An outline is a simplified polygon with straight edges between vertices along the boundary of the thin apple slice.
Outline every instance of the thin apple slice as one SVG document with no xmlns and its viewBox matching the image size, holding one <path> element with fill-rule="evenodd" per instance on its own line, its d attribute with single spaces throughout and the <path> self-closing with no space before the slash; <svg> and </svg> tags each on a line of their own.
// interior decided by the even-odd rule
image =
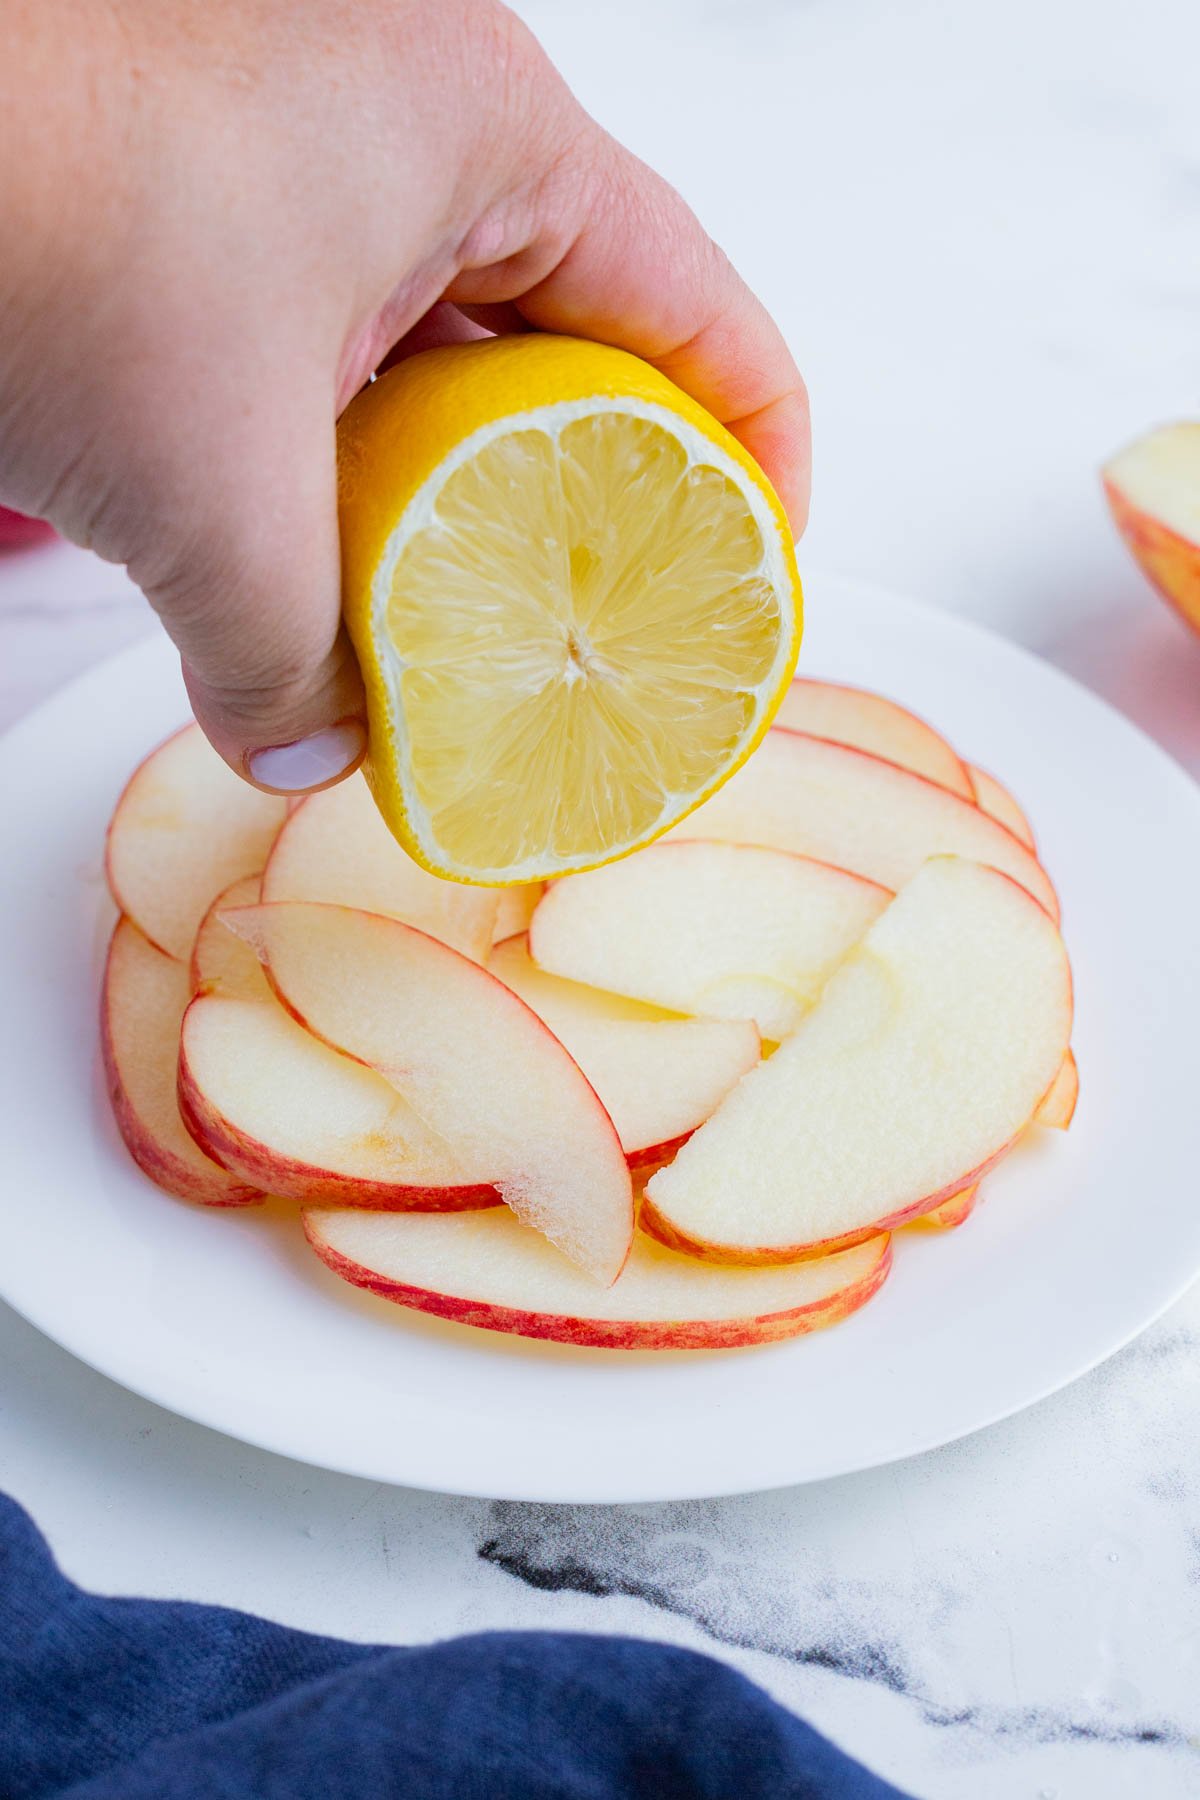
<svg viewBox="0 0 1200 1800">
<path fill-rule="evenodd" d="M 260 872 L 287 812 L 286 799 L 258 791 L 236 776 L 211 747 L 194 723 L 167 739 L 139 765 L 124 789 L 109 824 L 106 847 L 106 874 L 113 899 L 155 946 L 186 963 L 200 923 L 213 897 L 239 878 Z"/>
<path fill-rule="evenodd" d="M 1057 920 L 1059 904 L 1049 879 L 1026 845 L 971 802 L 889 762 L 852 748 L 773 727 L 749 761 L 714 795 L 670 833 L 671 840 L 703 838 L 762 845 L 827 862 L 898 890 L 930 856 L 952 853 L 1000 869 L 1026 888 Z"/>
<path fill-rule="evenodd" d="M 644 1226 L 676 1247 L 728 1261 L 767 1262 L 829 1252 L 914 1218 L 982 1177 L 1029 1123 L 1067 1050 L 1072 1010 L 1070 970 L 1062 940 L 1046 912 L 1019 885 L 992 869 L 957 858 L 935 858 L 915 876 L 834 975 L 794 1035 L 748 1075 L 646 1188 Z"/>
<path fill-rule="evenodd" d="M 499 890 L 499 900 L 493 930 L 493 942 L 499 944 L 526 932 L 537 906 L 545 891 L 545 883 L 526 883 Z"/>
<path fill-rule="evenodd" d="M 1079 1089 L 1078 1067 L 1073 1052 L 1068 1050 L 1053 1083 L 1038 1108 L 1034 1122 L 1043 1126 L 1066 1130 L 1071 1124 L 1077 1104 Z"/>
<path fill-rule="evenodd" d="M 1036 854 L 1036 844 L 1032 828 L 1024 812 L 1010 791 L 992 775 L 974 765 L 967 765 L 971 779 L 975 800 L 980 809 L 994 818 Z"/>
<path fill-rule="evenodd" d="M 776 715 L 774 725 L 853 747 L 897 764 L 968 799 L 975 798 L 967 768 L 947 740 L 921 718 L 882 695 L 855 687 L 809 678 L 798 678 L 792 683 Z"/>
<path fill-rule="evenodd" d="M 191 995 L 187 967 L 154 946 L 131 920 L 121 917 L 110 942 L 103 987 L 101 1044 L 109 1094 L 118 1128 L 135 1162 L 159 1186 L 175 1196 L 210 1206 L 240 1206 L 260 1202 L 263 1193 L 223 1169 L 200 1150 L 183 1125 L 176 1099 L 175 1068 L 181 1020 Z"/>
<path fill-rule="evenodd" d="M 722 1019 L 754 1019 L 763 1037 L 778 1041 L 793 1031 L 832 971 L 890 903 L 892 891 L 862 877 L 801 856 L 750 845 L 694 840 L 655 844 L 629 859 L 555 882 L 537 909 L 530 935 L 530 950 L 540 967 L 562 976 L 676 1011 Z"/>
<path fill-rule="evenodd" d="M 614 1281 L 629 1251 L 634 1224 L 631 1178 L 613 1123 L 582 1072 L 548 1028 L 501 981 L 448 946 L 396 920 L 333 905 L 277 903 L 226 911 L 225 918 L 256 948 L 284 1005 L 317 1037 L 384 1076 L 466 1166 L 487 1166 L 492 1181 L 513 1210 L 601 1282 Z"/>
<path fill-rule="evenodd" d="M 264 873 L 262 895 L 264 902 L 319 902 L 354 907 L 401 920 L 441 940 L 476 961 L 484 961 L 491 944 L 501 891 L 444 880 L 423 869 L 407 855 L 388 829 L 360 773 L 337 786 L 307 797 L 294 809 L 277 840 Z"/>
<path fill-rule="evenodd" d="M 909 1221 L 908 1229 L 947 1230 L 954 1229 L 962 1225 L 975 1209 L 979 1191 L 979 1184 L 974 1184 L 943 1201 L 939 1205 Z"/>
<path fill-rule="evenodd" d="M 1114 521 L 1143 572 L 1194 631 L 1200 632 L 1200 421 L 1186 421 L 1156 429 L 1127 447 L 1107 464 L 1103 472 L 1104 487 Z"/>
<path fill-rule="evenodd" d="M 542 972 L 530 959 L 525 936 L 518 936 L 494 948 L 488 968 L 542 1019 L 582 1069 L 612 1119 L 631 1167 L 642 1167 L 664 1159 L 713 1112 L 730 1088 L 760 1059 L 759 1033 L 749 1020 L 679 1019 L 633 1001 Z"/>
<path fill-rule="evenodd" d="M 466 1325 L 573 1344 L 631 1350 L 714 1349 L 777 1341 L 831 1325 L 861 1307 L 882 1285 L 892 1261 L 886 1234 L 834 1256 L 772 1269 L 717 1268 L 680 1255 L 639 1233 L 620 1278 L 604 1293 L 505 1209 L 452 1216 L 382 1216 L 312 1208 L 304 1213 L 305 1234 L 319 1257 L 343 1279 L 398 1303 Z"/>
<path fill-rule="evenodd" d="M 270 991 L 262 967 L 254 951 L 224 924 L 221 914 L 226 907 L 245 906 L 257 904 L 261 896 L 261 875 L 251 875 L 235 881 L 212 901 L 198 929 L 189 964 L 190 983 L 194 994 L 217 992 L 251 998 L 269 997 Z"/>
</svg>

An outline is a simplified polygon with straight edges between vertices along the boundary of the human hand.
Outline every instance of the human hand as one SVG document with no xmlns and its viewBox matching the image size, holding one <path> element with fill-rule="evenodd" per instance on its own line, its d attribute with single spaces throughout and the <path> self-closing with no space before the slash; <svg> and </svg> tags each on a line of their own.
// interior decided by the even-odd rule
<svg viewBox="0 0 1200 1800">
<path fill-rule="evenodd" d="M 802 380 L 776 328 L 672 188 L 608 137 L 580 108 L 525 28 L 494 0 L 314 0 L 300 9 L 270 0 L 128 0 L 82 11 L 72 0 L 15 0 L 0 98 L 0 500 L 48 518 L 69 537 L 130 568 L 179 649 L 195 714 L 222 757 L 258 785 L 289 792 L 327 784 L 356 767 L 364 746 L 363 702 L 356 663 L 340 626 L 334 421 L 383 360 L 486 329 L 541 329 L 604 340 L 647 358 L 731 427 L 772 479 L 799 532 L 808 501 L 808 415 Z"/>
</svg>

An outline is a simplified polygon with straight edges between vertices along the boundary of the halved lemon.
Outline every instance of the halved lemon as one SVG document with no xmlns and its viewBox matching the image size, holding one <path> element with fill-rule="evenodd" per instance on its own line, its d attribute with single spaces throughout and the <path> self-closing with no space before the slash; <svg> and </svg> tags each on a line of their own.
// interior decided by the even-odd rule
<svg viewBox="0 0 1200 1800">
<path fill-rule="evenodd" d="M 357 396 L 338 425 L 344 615 L 363 670 L 370 712 L 367 775 L 384 818 L 407 851 L 432 872 L 461 881 L 500 885 L 554 876 L 617 859 L 665 831 L 721 784 L 755 748 L 790 681 L 799 644 L 801 597 L 788 522 L 766 478 L 734 438 L 690 398 L 641 360 L 607 346 L 533 334 L 423 352 L 390 371 Z"/>
</svg>

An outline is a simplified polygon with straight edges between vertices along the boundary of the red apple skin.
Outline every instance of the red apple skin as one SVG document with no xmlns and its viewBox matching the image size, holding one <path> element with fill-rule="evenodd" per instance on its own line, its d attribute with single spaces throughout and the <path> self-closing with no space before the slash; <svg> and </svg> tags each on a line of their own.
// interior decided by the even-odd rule
<svg viewBox="0 0 1200 1800">
<path fill-rule="evenodd" d="M 966 1189 L 927 1213 L 921 1215 L 910 1222 L 910 1229 L 921 1230 L 951 1230 L 961 1226 L 974 1210 L 978 1199 L 978 1185 Z"/>
<path fill-rule="evenodd" d="M 877 1263 L 868 1274 L 825 1301 L 787 1311 L 732 1320 L 704 1321 L 613 1321 L 520 1310 L 472 1301 L 390 1281 L 326 1246 L 306 1216 L 304 1224 L 309 1243 L 324 1263 L 343 1280 L 398 1304 L 472 1327 L 587 1347 L 621 1350 L 700 1350 L 743 1347 L 784 1340 L 835 1324 L 863 1306 L 884 1283 L 892 1264 L 890 1239 L 884 1240 Z"/>
<path fill-rule="evenodd" d="M 29 516 L 0 505 L 0 551 L 27 547 L 51 539 L 56 535 L 54 527 L 47 521 Z"/>
<path fill-rule="evenodd" d="M 229 1173 L 215 1157 L 211 1178 L 184 1161 L 148 1127 L 131 1103 L 121 1075 L 111 1020 L 110 985 L 118 939 L 114 932 L 107 959 L 101 999 L 101 1050 L 109 1099 L 118 1130 L 133 1160 L 156 1185 L 175 1197 L 212 1207 L 236 1207 L 261 1204 L 265 1196 L 261 1188 Z"/>
<path fill-rule="evenodd" d="M 188 1065 L 185 1016 L 178 1071 L 179 1110 L 186 1129 L 206 1155 L 241 1179 L 275 1195 L 304 1202 L 385 1211 L 447 1211 L 470 1210 L 502 1204 L 499 1192 L 489 1184 L 472 1184 L 451 1188 L 410 1186 L 339 1174 L 284 1156 L 239 1130 L 212 1105 L 197 1085 Z"/>
<path fill-rule="evenodd" d="M 1078 1067 L 1073 1052 L 1068 1050 L 1055 1081 L 1040 1105 L 1034 1117 L 1034 1124 L 1064 1130 L 1068 1129 L 1074 1116 L 1079 1094 L 1079 1082 Z"/>
<path fill-rule="evenodd" d="M 1109 477 L 1104 476 L 1104 487 L 1110 510 L 1118 529 L 1138 564 L 1160 594 L 1195 632 L 1200 633 L 1200 547 L 1148 514 L 1132 505 L 1121 490 Z"/>
</svg>

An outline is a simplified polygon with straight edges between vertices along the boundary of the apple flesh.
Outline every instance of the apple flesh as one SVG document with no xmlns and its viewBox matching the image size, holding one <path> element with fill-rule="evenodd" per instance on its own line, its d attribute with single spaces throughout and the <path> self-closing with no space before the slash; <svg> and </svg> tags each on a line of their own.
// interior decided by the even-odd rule
<svg viewBox="0 0 1200 1800">
<path fill-rule="evenodd" d="M 541 1018 L 581 1068 L 612 1120 L 631 1168 L 662 1161 L 713 1112 L 732 1086 L 759 1061 L 761 1045 L 757 1028 L 748 1020 L 680 1019 L 618 996 L 543 972 L 530 958 L 524 936 L 511 939 L 493 949 L 488 969 Z"/>
<path fill-rule="evenodd" d="M 920 717 L 879 694 L 843 684 L 800 677 L 792 683 L 774 719 L 774 725 L 853 747 L 895 763 L 970 800 L 975 797 L 967 768 L 949 743 Z"/>
<path fill-rule="evenodd" d="M 260 1202 L 262 1191 L 218 1165 L 198 1147 L 185 1128 L 176 1100 L 175 1067 L 181 1020 L 191 995 L 187 967 L 152 944 L 132 921 L 124 917 L 117 923 L 110 943 L 102 992 L 101 1027 L 102 1055 L 113 1113 L 124 1141 L 136 1163 L 160 1187 L 178 1197 L 211 1206 L 241 1206 Z"/>
<path fill-rule="evenodd" d="M 384 1216 L 310 1207 L 303 1216 L 306 1235 L 317 1255 L 342 1279 L 405 1306 L 471 1326 L 571 1344 L 630 1350 L 713 1349 L 777 1341 L 831 1325 L 861 1307 L 880 1288 L 890 1268 L 890 1240 L 884 1234 L 830 1257 L 773 1269 L 740 1269 L 706 1266 L 638 1234 L 621 1276 L 603 1292 L 504 1207 L 478 1214 Z"/>
<path fill-rule="evenodd" d="M 773 727 L 747 763 L 717 792 L 669 834 L 672 840 L 703 838 L 761 845 L 824 861 L 898 891 L 934 855 L 957 855 L 995 868 L 1025 887 L 1057 921 L 1059 904 L 1047 875 L 1026 845 L 970 801 L 889 762 L 849 747 Z"/>
<path fill-rule="evenodd" d="M 1000 823 L 1036 854 L 1035 838 L 1027 817 L 1011 792 L 993 776 L 973 765 L 968 765 L 975 799 L 979 808 Z"/>
<path fill-rule="evenodd" d="M 235 880 L 261 871 L 287 811 L 286 799 L 260 792 L 239 778 L 213 750 L 195 723 L 166 740 L 139 765 L 120 796 L 107 831 L 106 876 L 115 903 L 161 951 L 184 962 L 189 958 L 199 924 L 214 896 Z"/>
<path fill-rule="evenodd" d="M 957 858 L 936 858 L 916 875 L 837 971 L 793 1036 L 747 1077 L 648 1185 L 641 1219 L 646 1228 L 675 1247 L 724 1261 L 770 1262 L 829 1252 L 908 1221 L 976 1182 L 1029 1124 L 1067 1051 L 1072 1017 L 1071 975 L 1061 937 L 1046 912 L 1019 885 L 993 869 Z"/>
<path fill-rule="evenodd" d="M 445 880 L 426 871 L 406 854 L 384 823 L 363 776 L 358 773 L 337 786 L 304 798 L 290 815 L 275 844 L 263 875 L 263 901 L 320 902 L 354 907 L 398 919 L 430 934 L 476 961 L 484 961 L 493 938 L 500 891 Z"/>
<path fill-rule="evenodd" d="M 530 935 L 530 949 L 538 965 L 559 975 L 673 1010 L 718 1019 L 753 1019 L 764 1038 L 777 1041 L 791 1034 L 833 970 L 890 903 L 891 891 L 854 874 L 803 857 L 750 845 L 694 840 L 653 845 L 632 858 L 555 882 L 537 909 Z"/>
<path fill-rule="evenodd" d="M 1200 632 L 1200 422 L 1184 422 L 1156 430 L 1125 449 L 1106 465 L 1102 477 L 1112 516 L 1133 555 L 1152 583 L 1193 629 Z"/>
<path fill-rule="evenodd" d="M 627 1258 L 633 1231 L 633 1197 L 629 1169 L 614 1125 L 582 1071 L 543 1022 L 496 977 L 437 940 L 396 920 L 350 908 L 310 903 L 275 903 L 229 910 L 223 916 L 256 950 L 280 999 L 294 1018 L 325 1043 L 381 1075 L 465 1166 L 487 1166 L 490 1179 L 513 1210 L 601 1283 L 613 1282 Z"/>
<path fill-rule="evenodd" d="M 545 883 L 525 883 L 499 890 L 498 902 L 493 930 L 493 942 L 499 944 L 527 932 L 537 906 L 545 891 Z"/>
<path fill-rule="evenodd" d="M 1076 1108 L 1079 1090 L 1078 1068 L 1073 1052 L 1068 1050 L 1053 1083 L 1041 1103 L 1035 1116 L 1035 1124 L 1065 1130 L 1069 1128 Z"/>
</svg>

